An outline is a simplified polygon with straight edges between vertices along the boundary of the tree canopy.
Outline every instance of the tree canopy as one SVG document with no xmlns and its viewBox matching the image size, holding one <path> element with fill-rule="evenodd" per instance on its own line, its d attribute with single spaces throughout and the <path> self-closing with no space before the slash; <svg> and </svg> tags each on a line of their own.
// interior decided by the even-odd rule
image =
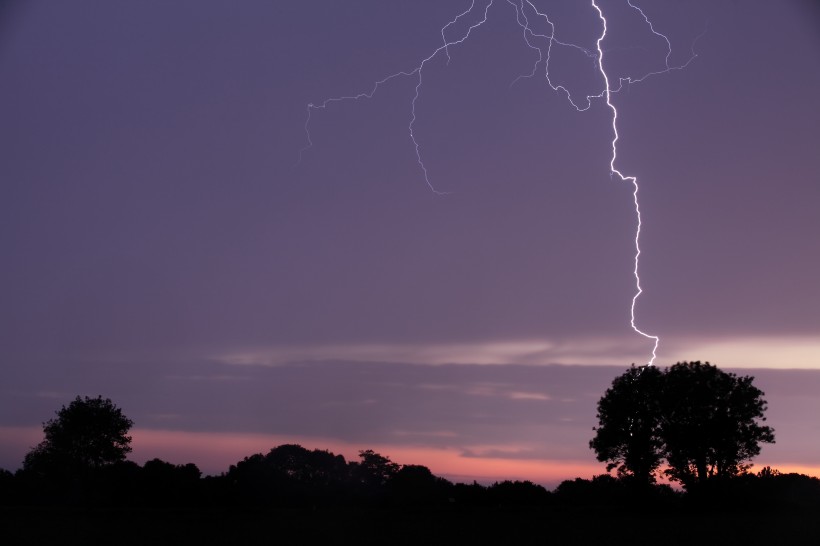
<svg viewBox="0 0 820 546">
<path fill-rule="evenodd" d="M 94 398 L 77 396 L 68 406 L 64 406 L 56 413 L 57 417 L 50 420 L 43 424 L 45 439 L 27 454 L 24 461 L 24 469 L 41 473 L 54 471 L 73 472 L 96 468 L 122 461 L 131 450 L 130 444 L 131 438 L 127 434 L 133 424 L 111 400 L 100 396 Z"/>
<path fill-rule="evenodd" d="M 598 460 L 609 462 L 608 469 L 617 468 L 620 474 L 648 483 L 655 481 L 655 472 L 665 459 L 668 468 L 664 473 L 687 487 L 712 477 L 734 476 L 748 469 L 750 460 L 760 453 L 760 443 L 774 443 L 774 430 L 762 424 L 766 405 L 762 392 L 752 384 L 753 378 L 725 372 L 706 362 L 695 361 L 678 363 L 663 371 L 652 366 L 632 367 L 616 379 L 598 403 L 598 425 L 590 446 L 596 453 Z"/>
<path fill-rule="evenodd" d="M 709 364 L 697 362 L 675 364 L 666 372 L 660 404 L 663 417 L 661 430 L 669 468 L 666 472 L 670 477 L 686 485 L 714 476 L 721 477 L 737 475 L 751 467 L 746 463 L 761 452 L 760 443 L 774 443 L 774 432 L 772 428 L 761 424 L 765 419 L 764 413 L 767 408 L 762 392 L 754 386 L 750 376 L 739 377 L 734 374 L 724 372 Z"/>
<path fill-rule="evenodd" d="M 660 436 L 661 414 L 658 394 L 662 377 L 661 371 L 655 367 L 637 367 L 633 366 L 622 375 L 616 378 L 598 404 L 599 426 L 595 428 L 596 436 L 590 442 L 590 446 L 596 453 L 599 461 L 608 461 L 607 470 L 617 469 L 619 476 L 633 476 L 641 482 L 650 483 L 654 482 L 654 473 L 663 460 L 663 443 Z"/>
</svg>

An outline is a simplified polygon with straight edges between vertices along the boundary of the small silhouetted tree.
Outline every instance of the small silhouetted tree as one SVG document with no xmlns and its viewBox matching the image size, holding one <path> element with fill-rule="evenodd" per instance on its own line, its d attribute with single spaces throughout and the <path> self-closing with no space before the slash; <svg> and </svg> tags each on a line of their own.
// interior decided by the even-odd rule
<svg viewBox="0 0 820 546">
<path fill-rule="evenodd" d="M 774 443 L 774 429 L 762 424 L 767 407 L 762 392 L 752 384 L 753 377 L 747 376 L 739 377 L 734 374 L 725 372 L 706 362 L 695 361 L 674 364 L 665 374 L 660 402 L 663 419 L 661 428 L 668 465 L 667 475 L 687 487 L 711 477 L 730 477 L 742 473 L 752 465 L 747 463 L 761 452 L 760 443 Z"/>
<path fill-rule="evenodd" d="M 400 470 L 400 465 L 391 461 L 388 457 L 380 455 L 371 449 L 359 451 L 360 462 L 353 467 L 353 477 L 366 486 L 378 488 L 382 487 Z"/>
<path fill-rule="evenodd" d="M 446 502 L 453 485 L 444 478 L 436 477 L 428 467 L 420 465 L 402 465 L 400 469 L 391 477 L 387 485 L 391 498 L 401 504 L 425 504 Z"/>
<path fill-rule="evenodd" d="M 41 475 L 60 474 L 76 476 L 103 466 L 122 461 L 131 450 L 130 444 L 131 438 L 127 434 L 133 424 L 111 400 L 100 396 L 94 398 L 78 396 L 73 402 L 56 412 L 57 417 L 43 424 L 45 439 L 25 456 L 23 467 L 24 471 Z"/>
<path fill-rule="evenodd" d="M 388 484 L 399 471 L 400 465 L 393 462 L 387 457 L 368 449 L 359 451 L 360 462 L 350 462 L 349 467 L 349 472 L 352 487 L 351 492 L 359 501 L 367 502 L 385 498 L 389 493 Z"/>
<path fill-rule="evenodd" d="M 655 481 L 655 471 L 663 460 L 663 442 L 660 435 L 661 418 L 659 404 L 659 397 L 662 374 L 658 368 L 651 366 L 637 367 L 633 366 L 615 380 L 598 403 L 596 435 L 590 442 L 590 448 L 594 450 L 599 461 L 608 461 L 607 470 L 617 469 L 619 476 L 632 476 L 638 483 L 649 484 Z"/>
<path fill-rule="evenodd" d="M 155 505 L 167 505 L 175 503 L 185 503 L 190 505 L 196 501 L 196 496 L 199 490 L 201 472 L 195 464 L 191 463 L 183 465 L 176 465 L 157 458 L 145 462 L 141 470 L 141 483 L 145 500 L 149 501 Z"/>
<path fill-rule="evenodd" d="M 593 505 L 614 506 L 623 506 L 627 498 L 625 494 L 623 481 L 619 480 L 608 474 L 595 476 L 590 480 L 578 478 L 561 482 L 555 490 L 554 495 L 560 504 L 564 506 L 589 506 Z"/>
<path fill-rule="evenodd" d="M 234 501 L 244 504 L 265 503 L 273 502 L 275 498 L 275 489 L 280 473 L 265 462 L 265 457 L 261 452 L 246 457 L 234 465 L 230 465 L 229 470 L 226 475 L 226 480 L 229 485 L 229 494 Z"/>
<path fill-rule="evenodd" d="M 459 505 L 470 506 L 487 506 L 491 504 L 491 499 L 489 495 L 488 488 L 480 484 L 474 480 L 471 484 L 463 483 L 455 483 L 452 488 L 451 498 L 453 502 Z"/>
<path fill-rule="evenodd" d="M 286 444 L 273 448 L 265 457 L 265 463 L 282 473 L 288 480 L 317 488 L 327 487 L 341 483 L 347 479 L 347 464 L 343 456 L 334 454 L 326 450 L 309 450 L 297 444 Z"/>
<path fill-rule="evenodd" d="M 542 486 L 529 481 L 513 481 L 507 480 L 500 482 L 495 482 L 488 489 L 488 494 L 494 505 L 505 506 L 529 506 L 546 505 L 550 500 L 551 494 Z"/>
<path fill-rule="evenodd" d="M 309 450 L 297 444 L 285 444 L 271 449 L 266 455 L 255 454 L 230 467 L 226 477 L 232 488 L 236 500 L 243 503 L 283 503 L 329 501 L 339 498 L 343 493 L 343 489 L 349 479 L 348 466 L 343 456 L 319 449 Z"/>
</svg>

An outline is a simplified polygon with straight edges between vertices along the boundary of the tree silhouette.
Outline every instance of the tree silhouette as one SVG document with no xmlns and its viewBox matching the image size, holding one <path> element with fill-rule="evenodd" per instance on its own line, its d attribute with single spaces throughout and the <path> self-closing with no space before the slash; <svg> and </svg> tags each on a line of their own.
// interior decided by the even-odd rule
<svg viewBox="0 0 820 546">
<path fill-rule="evenodd" d="M 140 479 L 143 499 L 154 505 L 171 505 L 177 503 L 194 504 L 197 500 L 196 496 L 199 491 L 201 472 L 195 464 L 176 465 L 162 460 L 157 457 L 144 463 L 140 473 Z"/>
<path fill-rule="evenodd" d="M 748 469 L 751 465 L 745 463 L 760 453 L 760 443 L 774 443 L 774 433 L 771 427 L 761 425 L 759 421 L 765 421 L 764 413 L 767 407 L 761 391 L 752 385 L 753 378 L 749 376 L 740 377 L 720 370 L 711 364 L 697 361 L 674 364 L 665 374 L 660 404 L 663 417 L 662 432 L 669 469 L 666 474 L 688 487 L 707 478 L 734 476 Z"/>
<path fill-rule="evenodd" d="M 133 424 L 110 399 L 83 397 L 78 396 L 73 402 L 56 412 L 58 418 L 47 421 L 43 427 L 45 439 L 25 456 L 23 467 L 25 471 L 43 475 L 55 474 L 76 475 L 124 460 L 131 449 L 130 445 L 131 439 L 127 434 Z"/>
<path fill-rule="evenodd" d="M 662 374 L 658 368 L 651 366 L 637 367 L 633 366 L 616 379 L 598 403 L 598 414 L 599 426 L 595 428 L 596 435 L 590 442 L 590 446 L 595 452 L 599 461 L 608 461 L 607 470 L 617 469 L 619 476 L 632 476 L 640 483 L 649 484 L 655 481 L 655 471 L 663 460 L 663 442 L 660 435 L 661 419 L 658 396 Z"/>
<path fill-rule="evenodd" d="M 309 450 L 297 444 L 286 444 L 273 448 L 265 457 L 266 463 L 280 472 L 290 480 L 304 484 L 310 484 L 315 487 L 326 487 L 344 481 L 347 477 L 347 464 L 343 456 L 334 454 L 326 450 Z"/>
<path fill-rule="evenodd" d="M 600 461 L 609 461 L 608 470 L 617 468 L 620 475 L 632 476 L 642 483 L 652 483 L 656 470 L 665 457 L 668 467 L 665 473 L 688 488 L 709 478 L 734 476 L 750 468 L 748 461 L 760 453 L 760 443 L 774 443 L 774 434 L 772 428 L 759 423 L 765 420 L 766 403 L 760 390 L 752 385 L 752 376 L 740 377 L 720 370 L 711 364 L 696 361 L 678 363 L 662 372 L 653 366 L 632 367 L 615 379 L 598 404 L 599 424 L 590 445 Z"/>
<path fill-rule="evenodd" d="M 400 470 L 400 465 L 391 461 L 388 457 L 379 454 L 370 449 L 359 451 L 360 462 L 353 467 L 353 472 L 354 478 L 363 484 L 369 487 L 379 488 L 384 486 Z"/>
<path fill-rule="evenodd" d="M 309 450 L 297 444 L 286 444 L 272 448 L 266 455 L 258 454 L 246 457 L 235 465 L 231 465 L 227 477 L 239 502 L 275 503 L 303 503 L 320 499 L 325 500 L 339 496 L 349 477 L 348 465 L 343 456 L 319 449 Z"/>
</svg>

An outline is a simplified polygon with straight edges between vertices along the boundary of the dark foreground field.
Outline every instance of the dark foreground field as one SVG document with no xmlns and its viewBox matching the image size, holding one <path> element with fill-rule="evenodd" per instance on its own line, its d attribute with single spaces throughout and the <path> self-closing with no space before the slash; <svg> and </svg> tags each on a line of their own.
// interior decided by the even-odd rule
<svg viewBox="0 0 820 546">
<path fill-rule="evenodd" d="M 197 509 L 7 508 L 0 508 L 0 543 L 5 545 L 84 544 L 109 544 L 140 545 L 169 544 L 324 544 L 344 543 L 384 545 L 395 544 L 613 544 L 714 544 L 729 545 L 820 544 L 820 519 L 810 514 L 685 514 L 651 514 L 625 511 L 583 510 L 560 510 L 542 507 L 453 507 L 392 509 L 331 507 L 314 509 Z"/>
</svg>

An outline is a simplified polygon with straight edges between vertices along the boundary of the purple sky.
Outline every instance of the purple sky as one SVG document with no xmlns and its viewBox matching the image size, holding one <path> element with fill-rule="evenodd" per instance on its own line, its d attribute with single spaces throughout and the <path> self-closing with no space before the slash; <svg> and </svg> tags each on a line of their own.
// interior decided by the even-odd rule
<svg viewBox="0 0 820 546">
<path fill-rule="evenodd" d="M 0 248 L 2 252 L 0 318 L 0 467 L 14 469 L 40 436 L 40 424 L 77 394 L 110 396 L 135 422 L 135 459 L 159 456 L 219 473 L 238 458 L 289 440 L 346 453 L 375 446 L 401 463 L 428 464 L 434 472 L 478 476 L 559 479 L 562 473 L 604 471 L 588 448 L 597 400 L 617 373 L 649 358 L 652 344 L 629 328 L 636 219 L 630 184 L 609 176 L 612 113 L 602 98 L 580 113 L 542 77 L 526 79 L 536 61 L 509 2 L 496 0 L 483 27 L 425 64 L 413 130 L 432 185 L 448 195 L 435 195 L 424 180 L 408 130 L 416 77 L 392 78 L 371 99 L 341 101 L 311 112 L 309 150 L 305 126 L 307 104 L 371 91 L 375 82 L 399 71 L 411 71 L 442 44 L 441 28 L 471 5 L 469 1 L 267 1 L 11 2 L 0 6 Z M 698 56 L 684 69 L 654 76 L 611 96 L 619 115 L 618 169 L 638 178 L 643 225 L 637 325 L 661 338 L 657 365 L 699 359 L 752 374 L 767 395 L 778 444 L 764 447 L 759 463 L 820 473 L 820 251 L 820 107 L 820 9 L 815 1 L 635 0 L 672 43 L 671 66 L 687 62 L 693 44 Z M 611 80 L 663 69 L 667 45 L 624 0 L 600 0 L 608 24 L 603 63 Z M 556 23 L 556 39 L 594 51 L 602 26 L 591 3 L 576 0 L 534 1 Z M 604 89 L 595 61 L 576 48 L 554 45 L 549 74 L 579 104 Z M 484 12 L 478 7 L 446 32 L 454 40 Z"/>
</svg>

